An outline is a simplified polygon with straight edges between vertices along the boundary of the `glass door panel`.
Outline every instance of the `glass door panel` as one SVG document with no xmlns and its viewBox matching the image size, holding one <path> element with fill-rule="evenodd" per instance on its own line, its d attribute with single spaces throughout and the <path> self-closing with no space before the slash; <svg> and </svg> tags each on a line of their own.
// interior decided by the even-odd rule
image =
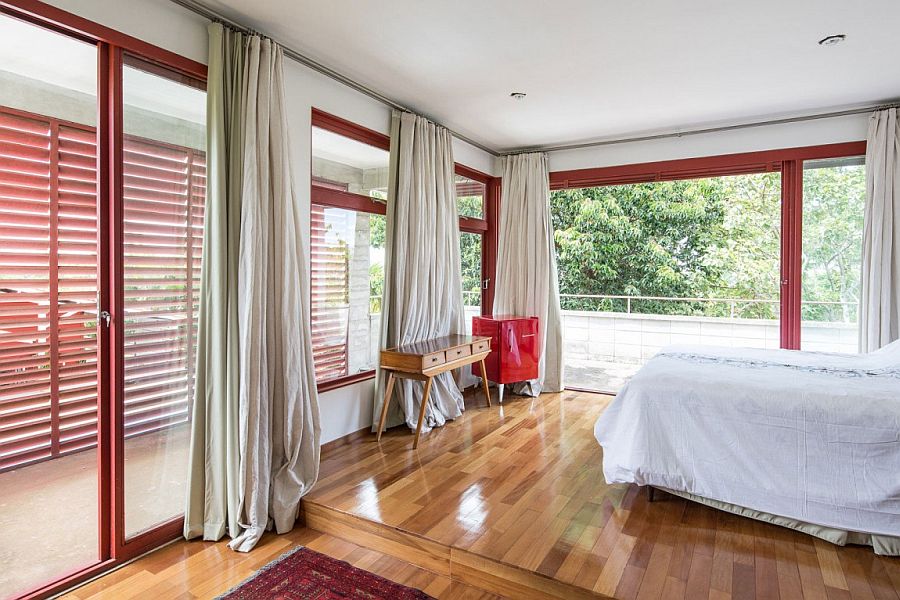
<svg viewBox="0 0 900 600">
<path fill-rule="evenodd" d="M 801 319 L 801 349 L 805 350 L 854 353 L 858 352 L 858 312 L 864 211 L 866 190 L 864 156 L 804 162 L 803 178 L 802 274 Z"/>
<path fill-rule="evenodd" d="M 0 553 L 0 598 L 16 596 L 99 561 L 97 345 L 97 192 L 96 181 L 97 47 L 0 14 L 0 235 L 4 241 L 0 260 L 0 529 L 5 533 Z"/>
<path fill-rule="evenodd" d="M 777 172 L 668 181 L 664 181 L 556 191 L 551 194 L 551 210 L 555 236 L 569 386 L 614 393 L 650 358 L 666 345 L 681 344 L 778 348 L 780 343 L 780 301 L 779 292 L 781 183 Z"/>
<path fill-rule="evenodd" d="M 124 186 L 124 302 L 125 322 L 124 391 L 125 533 L 128 538 L 180 516 L 184 510 L 190 425 L 190 409 L 194 386 L 195 351 L 206 179 L 205 156 L 205 85 L 126 56 L 123 72 Z"/>
<path fill-rule="evenodd" d="M 460 249 L 462 280 L 462 292 L 463 296 L 466 331 L 471 335 L 472 327 L 472 317 L 481 315 L 482 283 L 482 246 L 483 236 L 479 234 L 466 232 L 460 232 Z"/>
</svg>

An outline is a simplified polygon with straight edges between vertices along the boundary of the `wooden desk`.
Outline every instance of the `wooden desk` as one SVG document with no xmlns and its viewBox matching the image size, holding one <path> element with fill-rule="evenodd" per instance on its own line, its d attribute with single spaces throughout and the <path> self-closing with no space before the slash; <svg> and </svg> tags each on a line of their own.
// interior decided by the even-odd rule
<svg viewBox="0 0 900 600">
<path fill-rule="evenodd" d="M 422 341 L 384 350 L 380 354 L 380 368 L 389 372 L 377 436 L 379 442 L 383 430 L 396 378 L 417 380 L 425 383 L 413 448 L 417 448 L 433 378 L 438 375 L 477 362 L 481 363 L 482 382 L 489 407 L 491 403 L 484 360 L 490 352 L 490 338 L 459 335 L 453 335 L 445 337 Z"/>
</svg>

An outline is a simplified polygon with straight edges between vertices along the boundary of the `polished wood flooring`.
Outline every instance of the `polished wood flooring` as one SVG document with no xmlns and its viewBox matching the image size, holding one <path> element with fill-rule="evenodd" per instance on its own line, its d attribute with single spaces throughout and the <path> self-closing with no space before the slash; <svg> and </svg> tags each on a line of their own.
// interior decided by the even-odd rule
<svg viewBox="0 0 900 600">
<path fill-rule="evenodd" d="M 303 545 L 399 583 L 422 590 L 436 598 L 454 600 L 501 600 L 500 597 L 433 573 L 379 552 L 367 549 L 337 537 L 300 527 L 282 537 L 267 533 L 252 553 L 237 553 L 227 548 L 227 542 L 176 542 L 62 596 L 67 600 L 183 600 L 214 598 L 251 576 L 260 568 L 296 546 Z"/>
<path fill-rule="evenodd" d="M 606 484 L 601 471 L 601 449 L 593 437 L 593 423 L 611 399 L 607 396 L 569 391 L 533 399 L 509 396 L 504 405 L 487 408 L 480 394 L 469 400 L 470 406 L 462 418 L 423 436 L 417 451 L 411 449 L 413 436 L 403 427 L 388 432 L 378 444 L 371 435 L 323 453 L 320 481 L 304 502 L 306 525 L 414 563 L 430 571 L 513 597 L 705 598 L 857 599 L 900 600 L 900 559 L 881 558 L 865 547 L 838 547 L 797 532 L 720 511 L 661 493 L 652 504 L 636 486 Z"/>
<path fill-rule="evenodd" d="M 760 598 L 846 600 L 900 600 L 900 559 L 878 558 L 868 547 L 837 547 L 797 532 L 718 511 L 658 492 L 655 503 L 634 486 L 605 484 L 601 470 L 601 450 L 592 437 L 593 422 L 611 399 L 606 396 L 568 391 L 532 399 L 508 396 L 504 405 L 486 409 L 481 395 L 473 397 L 463 418 L 423 435 L 418 451 L 411 450 L 413 436 L 404 427 L 389 431 L 378 444 L 369 434 L 324 451 L 320 482 L 304 502 L 305 525 L 284 536 L 266 535 L 253 553 L 240 554 L 227 549 L 225 543 L 176 542 L 64 596 L 73 600 L 146 598 L 152 600 L 211 598 L 229 589 L 295 545 L 303 545 L 441 598 L 461 599 L 524 598 L 701 598 L 714 600 Z"/>
</svg>

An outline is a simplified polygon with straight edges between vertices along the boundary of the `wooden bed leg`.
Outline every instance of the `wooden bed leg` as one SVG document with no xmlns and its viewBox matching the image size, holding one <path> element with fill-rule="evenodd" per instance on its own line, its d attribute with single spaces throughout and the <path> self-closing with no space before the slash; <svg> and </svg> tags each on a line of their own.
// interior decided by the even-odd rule
<svg viewBox="0 0 900 600">
<path fill-rule="evenodd" d="M 655 500 L 655 488 L 651 486 L 647 486 L 647 492 L 648 502 L 654 502 Z"/>
</svg>

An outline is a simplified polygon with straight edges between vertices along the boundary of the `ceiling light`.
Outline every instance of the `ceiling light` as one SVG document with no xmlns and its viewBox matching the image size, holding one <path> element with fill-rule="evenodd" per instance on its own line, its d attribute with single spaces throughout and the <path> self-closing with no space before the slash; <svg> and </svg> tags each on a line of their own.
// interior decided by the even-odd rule
<svg viewBox="0 0 900 600">
<path fill-rule="evenodd" d="M 520 92 L 512 92 L 511 94 L 510 92 L 510 97 L 516 100 L 521 100 L 525 98 L 526 97 L 526 93 Z"/>
<path fill-rule="evenodd" d="M 846 39 L 846 34 L 833 34 L 835 35 L 830 35 L 818 41 L 818 44 L 822 46 L 831 46 L 836 45 L 842 42 Z"/>
</svg>

